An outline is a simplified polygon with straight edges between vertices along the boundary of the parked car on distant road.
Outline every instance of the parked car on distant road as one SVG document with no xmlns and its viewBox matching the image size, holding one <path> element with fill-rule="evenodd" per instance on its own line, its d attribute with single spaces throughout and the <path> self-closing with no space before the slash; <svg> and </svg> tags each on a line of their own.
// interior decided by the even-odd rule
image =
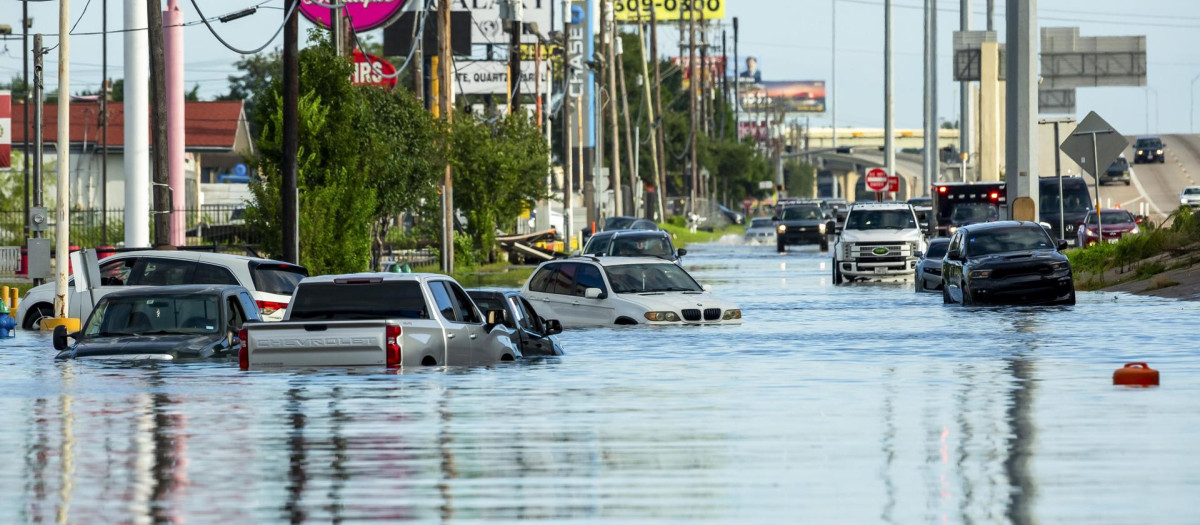
<svg viewBox="0 0 1200 525">
<path fill-rule="evenodd" d="M 247 321 L 253 322 L 261 320 L 250 292 L 241 286 L 221 285 L 147 287 L 114 291 L 98 301 L 79 333 L 68 334 L 64 326 L 55 329 L 53 345 L 60 352 L 55 359 L 92 359 L 134 361 L 169 361 L 181 359 L 233 357 L 240 342 L 236 336 Z"/>
<path fill-rule="evenodd" d="M 1122 183 L 1128 187 L 1131 183 L 1130 167 L 1126 158 L 1122 155 L 1113 162 L 1099 178 L 1099 183 L 1103 185 L 1111 182 Z"/>
<path fill-rule="evenodd" d="M 829 247 L 827 232 L 833 221 L 832 216 L 824 211 L 818 203 L 806 203 L 794 204 L 783 206 L 774 218 L 776 229 L 776 250 L 783 253 L 788 245 L 813 244 L 818 245 L 821 251 L 827 251 Z"/>
<path fill-rule="evenodd" d="M 1135 155 L 1134 163 L 1147 163 L 1152 162 L 1165 163 L 1165 144 L 1156 136 L 1138 137 L 1134 145 Z"/>
<path fill-rule="evenodd" d="M 775 243 L 776 231 L 773 220 L 768 217 L 760 217 L 751 219 L 749 225 L 745 231 L 744 237 L 745 243 L 771 244 Z"/>
<path fill-rule="evenodd" d="M 583 256 L 543 263 L 522 288 L 521 293 L 545 315 L 559 319 L 565 328 L 617 325 L 712 325 L 741 323 L 741 311 L 736 305 L 714 297 L 679 266 L 659 259 L 618 257 L 600 258 Z"/>
<path fill-rule="evenodd" d="M 1078 246 L 1083 247 L 1095 244 L 1101 240 L 1097 228 L 1103 228 L 1103 242 L 1115 243 L 1125 235 L 1135 235 L 1141 233 L 1136 218 L 1129 211 L 1121 209 L 1102 209 L 1099 218 L 1101 224 L 1097 225 L 1097 216 L 1095 211 L 1089 212 L 1078 229 L 1077 238 Z"/>
<path fill-rule="evenodd" d="M 480 312 L 472 300 L 456 281 L 445 275 L 423 274 L 366 273 L 306 278 L 299 285 L 281 323 L 248 323 L 239 339 L 244 342 L 239 351 L 239 363 L 242 369 L 270 367 L 341 367 L 364 366 L 394 367 L 487 365 L 519 358 L 523 355 L 514 344 L 511 331 L 502 325 L 502 311 Z"/>
<path fill-rule="evenodd" d="M 655 257 L 678 263 L 683 256 L 687 254 L 687 249 L 676 249 L 669 234 L 663 231 L 649 231 L 617 230 L 597 233 L 588 240 L 584 247 L 583 254 L 601 257 L 613 256 L 632 257 Z"/>
<path fill-rule="evenodd" d="M 915 288 L 917 292 L 935 292 L 942 289 L 942 270 L 943 260 L 950 242 L 949 238 L 936 238 L 929 242 L 925 252 L 919 254 L 920 259 L 915 270 Z"/>
<path fill-rule="evenodd" d="M 98 299 L 111 292 L 134 286 L 160 286 L 202 284 L 239 285 L 249 289 L 265 321 L 277 321 L 283 319 L 283 313 L 298 282 L 308 275 L 304 267 L 279 261 L 226 254 L 186 251 L 136 251 L 117 254 L 100 261 L 100 284 L 91 293 Z M 48 283 L 31 289 L 20 303 L 17 318 L 25 329 L 35 329 L 42 318 L 53 317 L 55 283 Z M 87 295 L 72 290 L 68 301 L 70 318 L 85 319 L 93 308 Z"/>
<path fill-rule="evenodd" d="M 966 226 L 958 230 L 951 239 L 944 261 L 942 275 L 944 282 L 942 291 L 944 303 L 960 303 L 964 305 L 989 304 L 1045 304 L 1074 305 L 1076 300 L 1071 267 L 1067 258 L 1060 252 L 1068 244 L 1064 241 L 1054 241 L 1041 225 L 1031 222 L 1004 221 Z"/>
<path fill-rule="evenodd" d="M 1200 207 L 1200 186 L 1188 186 L 1181 191 L 1180 198 L 1180 205 L 1190 206 L 1194 208 Z"/>
<path fill-rule="evenodd" d="M 558 320 L 541 318 L 530 303 L 516 291 L 468 290 L 468 295 L 482 311 L 504 311 L 503 325 L 511 330 L 511 338 L 514 345 L 520 349 L 524 357 L 555 356 L 563 355 L 563 348 L 555 336 L 562 332 L 562 325 Z"/>
</svg>

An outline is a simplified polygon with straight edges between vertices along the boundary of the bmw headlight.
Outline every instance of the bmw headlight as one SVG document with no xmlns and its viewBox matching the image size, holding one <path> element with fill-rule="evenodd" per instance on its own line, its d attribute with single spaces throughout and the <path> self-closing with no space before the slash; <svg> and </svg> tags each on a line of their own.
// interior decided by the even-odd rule
<svg viewBox="0 0 1200 525">
<path fill-rule="evenodd" d="M 779 224 L 776 229 L 778 233 L 785 233 L 787 230 L 787 226 L 784 224 Z"/>
<path fill-rule="evenodd" d="M 740 309 L 730 309 L 726 310 L 723 316 L 723 320 L 740 320 L 742 317 Z"/>
<path fill-rule="evenodd" d="M 969 273 L 969 277 L 973 279 L 985 279 L 990 278 L 991 270 L 973 270 Z"/>
<path fill-rule="evenodd" d="M 669 311 L 664 311 L 660 312 L 648 312 L 644 314 L 645 318 L 650 321 L 661 322 L 680 322 L 680 317 L 675 312 Z"/>
</svg>

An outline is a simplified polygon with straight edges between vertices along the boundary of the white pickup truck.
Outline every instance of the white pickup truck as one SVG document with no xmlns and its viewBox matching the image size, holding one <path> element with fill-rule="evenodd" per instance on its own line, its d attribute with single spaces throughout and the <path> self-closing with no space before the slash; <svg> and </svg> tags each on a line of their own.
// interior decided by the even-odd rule
<svg viewBox="0 0 1200 525">
<path fill-rule="evenodd" d="M 875 280 L 912 278 L 918 260 L 917 254 L 926 250 L 926 241 L 912 206 L 904 203 L 855 203 L 850 209 L 833 251 L 832 278 L 834 285 L 859 280 Z"/>
<path fill-rule="evenodd" d="M 501 322 L 502 312 L 481 312 L 457 282 L 445 275 L 381 273 L 325 276 L 306 278 L 298 285 L 281 323 L 248 323 L 240 334 L 239 364 L 243 370 L 280 367 L 340 367 L 363 366 L 397 367 L 486 365 L 523 357 L 513 344 L 511 335 Z"/>
</svg>

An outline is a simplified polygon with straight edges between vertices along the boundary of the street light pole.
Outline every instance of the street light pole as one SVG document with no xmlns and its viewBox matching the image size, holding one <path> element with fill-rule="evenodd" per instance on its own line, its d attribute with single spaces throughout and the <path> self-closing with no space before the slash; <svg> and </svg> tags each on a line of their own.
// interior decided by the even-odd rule
<svg viewBox="0 0 1200 525">
<path fill-rule="evenodd" d="M 1191 100 L 1190 117 L 1189 122 L 1190 132 L 1193 133 L 1195 132 L 1194 120 L 1195 120 L 1194 114 L 1195 110 L 1195 86 L 1197 81 L 1200 80 L 1200 73 L 1191 80 L 1190 96 Z"/>
</svg>

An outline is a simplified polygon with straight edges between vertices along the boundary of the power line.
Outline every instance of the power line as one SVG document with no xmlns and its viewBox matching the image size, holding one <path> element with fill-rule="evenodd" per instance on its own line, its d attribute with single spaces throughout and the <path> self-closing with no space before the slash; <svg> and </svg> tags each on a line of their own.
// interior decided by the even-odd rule
<svg viewBox="0 0 1200 525">
<path fill-rule="evenodd" d="M 201 18 L 201 20 L 215 38 L 223 45 L 230 50 L 240 54 L 247 55 L 255 54 L 261 51 L 267 47 L 279 36 L 287 22 L 294 14 L 299 5 L 301 0 L 293 0 L 288 12 L 283 18 L 283 21 L 271 37 L 264 44 L 253 50 L 245 50 L 235 47 L 220 36 L 212 26 L 209 19 L 205 18 L 196 0 L 191 0 L 192 4 Z"/>
</svg>

